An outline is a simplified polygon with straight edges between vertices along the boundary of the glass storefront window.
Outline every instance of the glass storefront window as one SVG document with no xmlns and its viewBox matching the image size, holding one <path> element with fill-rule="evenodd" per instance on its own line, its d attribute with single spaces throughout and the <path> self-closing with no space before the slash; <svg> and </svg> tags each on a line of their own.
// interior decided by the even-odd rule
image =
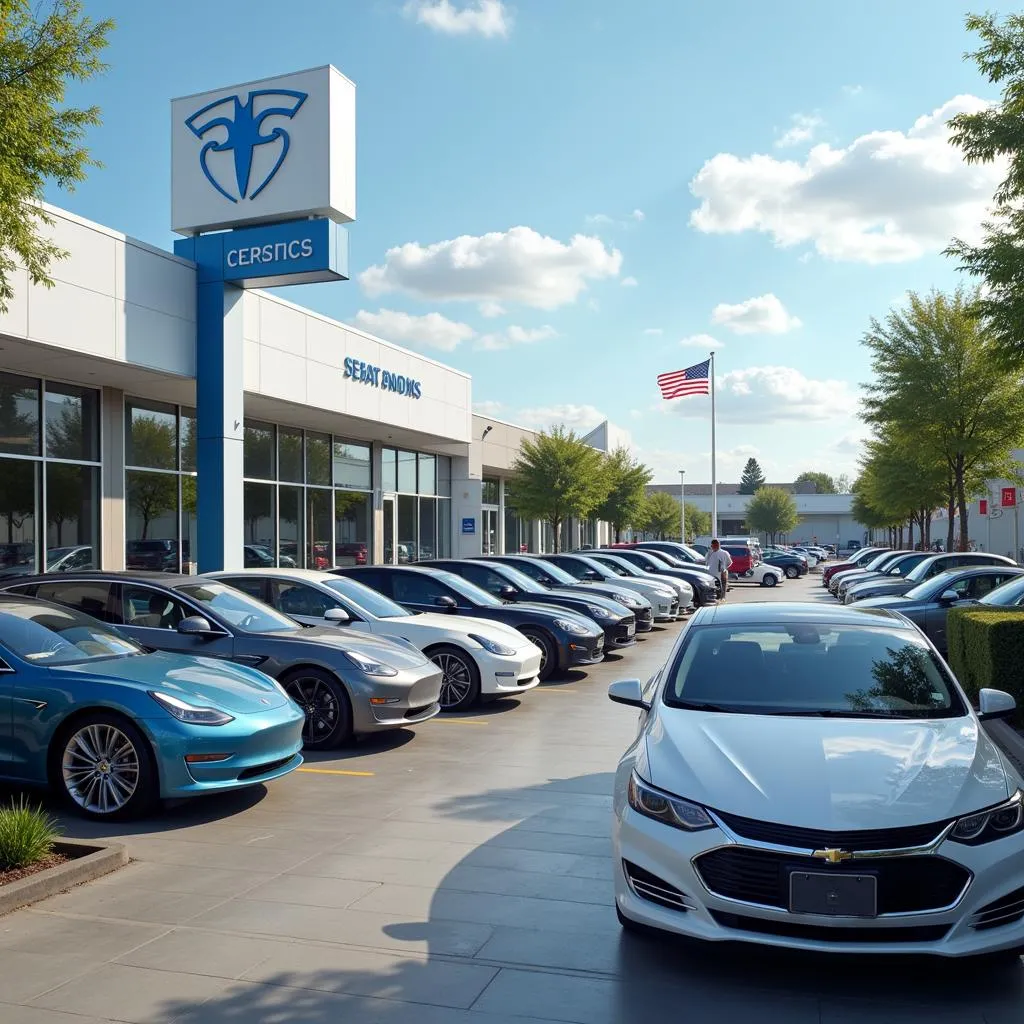
<svg viewBox="0 0 1024 1024">
<path fill-rule="evenodd" d="M 506 505 L 504 513 L 504 554 L 518 554 L 526 551 L 526 536 L 528 527 L 526 523 L 518 517 L 514 510 Z"/>
<path fill-rule="evenodd" d="M 182 572 L 193 573 L 197 571 L 198 555 L 198 523 L 197 490 L 198 478 L 194 475 L 183 475 L 180 479 L 181 491 L 182 570 Z"/>
<path fill-rule="evenodd" d="M 179 533 L 178 478 L 176 474 L 139 471 L 127 471 L 126 476 L 126 568 L 131 569 L 143 569 L 172 572 L 179 572 Z"/>
<path fill-rule="evenodd" d="M 55 571 L 64 567 L 78 569 L 98 567 L 99 545 L 100 471 L 98 467 L 64 464 L 50 461 L 46 466 L 47 566 L 47 571 Z"/>
<path fill-rule="evenodd" d="M 35 572 L 37 567 L 36 542 L 36 515 L 39 502 L 39 463 L 11 460 L 0 460 L 0 576 L 16 573 Z"/>
<path fill-rule="evenodd" d="M 415 559 L 418 541 L 417 534 L 417 497 L 409 495 L 399 495 L 397 508 L 398 532 L 397 563 L 409 563 Z"/>
<path fill-rule="evenodd" d="M 148 403 L 144 405 L 128 400 L 125 404 L 125 464 L 129 466 L 172 470 L 177 468 L 178 426 L 175 406 L 156 403 Z"/>
<path fill-rule="evenodd" d="M 431 498 L 419 498 L 419 539 L 417 560 L 424 560 L 437 557 L 437 546 L 436 542 L 437 528 L 438 502 Z"/>
<path fill-rule="evenodd" d="M 485 477 L 482 481 L 482 504 L 487 505 L 499 505 L 500 484 L 498 479 Z"/>
<path fill-rule="evenodd" d="M 313 432 L 306 432 L 306 483 L 316 485 L 329 486 L 331 482 L 331 435 Z"/>
<path fill-rule="evenodd" d="M 187 407 L 182 407 L 180 411 L 180 461 L 181 469 L 186 472 L 195 472 L 197 468 L 197 422 L 195 410 Z"/>
<path fill-rule="evenodd" d="M 303 558 L 305 514 L 303 488 L 291 486 L 280 486 L 278 493 L 278 549 L 279 565 L 283 567 L 305 567 Z"/>
<path fill-rule="evenodd" d="M 370 548 L 372 513 L 372 496 L 367 493 L 339 490 L 334 492 L 335 510 L 335 566 L 368 565 L 373 560 Z"/>
<path fill-rule="evenodd" d="M 451 556 L 451 530 L 452 526 L 451 515 L 451 504 L 449 500 L 438 501 L 438 558 L 446 558 Z"/>
<path fill-rule="evenodd" d="M 36 456 L 40 455 L 40 415 L 39 410 L 40 384 L 38 380 L 8 373 L 0 373 L 0 453 Z"/>
<path fill-rule="evenodd" d="M 275 427 L 270 424 L 246 420 L 244 428 L 244 475 L 249 478 L 272 480 L 276 479 L 275 438 Z"/>
<path fill-rule="evenodd" d="M 307 511 L 306 534 L 307 540 L 306 563 L 307 568 L 323 570 L 333 567 L 331 546 L 332 540 L 332 512 L 331 490 L 316 488 L 308 488 L 306 492 L 307 498 Z"/>
<path fill-rule="evenodd" d="M 245 542 L 244 559 L 247 567 L 264 565 L 269 558 L 270 564 L 274 564 L 274 553 L 277 547 L 274 485 L 246 482 L 244 486 L 244 536 Z"/>
<path fill-rule="evenodd" d="M 334 482 L 335 486 L 367 490 L 371 489 L 372 470 L 370 446 L 346 441 L 334 440 L 333 455 Z M 385 457 L 390 450 L 391 456 L 391 480 L 394 480 L 394 450 L 384 449 Z M 393 481 L 391 486 L 384 484 L 384 490 L 394 490 Z"/>
<path fill-rule="evenodd" d="M 47 383 L 44 390 L 45 399 L 46 455 L 50 458 L 84 461 L 99 461 L 99 393 L 94 389 L 63 384 Z"/>
<path fill-rule="evenodd" d="M 278 427 L 278 460 L 279 471 L 278 478 L 283 481 L 300 483 L 304 482 L 303 433 L 301 429 L 286 427 Z"/>
<path fill-rule="evenodd" d="M 418 454 L 418 493 L 425 495 L 433 495 L 437 493 L 436 482 L 436 464 L 435 456 L 427 454 Z"/>
<path fill-rule="evenodd" d="M 437 495 L 450 496 L 451 492 L 451 459 L 445 456 L 436 456 L 436 463 L 437 487 Z"/>
<path fill-rule="evenodd" d="M 417 480 L 416 476 L 417 462 L 416 453 L 398 450 L 397 481 L 397 492 L 413 494 L 417 492 Z"/>
<path fill-rule="evenodd" d="M 386 447 L 382 449 L 382 469 L 381 488 L 384 493 L 397 491 L 397 452 L 393 449 Z"/>
</svg>

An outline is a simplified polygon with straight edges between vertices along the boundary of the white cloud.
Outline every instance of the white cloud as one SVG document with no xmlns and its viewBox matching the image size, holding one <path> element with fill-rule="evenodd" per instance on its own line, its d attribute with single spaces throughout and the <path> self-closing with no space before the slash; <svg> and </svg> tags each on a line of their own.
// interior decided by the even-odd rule
<svg viewBox="0 0 1024 1024">
<path fill-rule="evenodd" d="M 723 326 L 737 334 L 748 334 L 755 333 L 778 334 L 785 333 L 801 326 L 801 321 L 796 317 L 789 314 L 780 300 L 772 292 L 767 294 L 751 298 L 737 304 L 720 303 L 713 310 L 711 316 L 712 323 Z"/>
<path fill-rule="evenodd" d="M 609 225 L 614 223 L 614 219 L 609 215 L 601 213 L 586 215 L 585 218 L 585 222 L 590 225 Z"/>
<path fill-rule="evenodd" d="M 447 352 L 454 351 L 460 343 L 474 337 L 476 332 L 467 324 L 451 320 L 435 312 L 418 316 L 388 309 L 382 309 L 375 313 L 360 309 L 355 316 L 356 325 L 396 344 L 431 348 Z"/>
<path fill-rule="evenodd" d="M 504 315 L 506 311 L 499 303 L 492 301 L 484 301 L 479 304 L 479 313 L 486 318 L 496 318 Z"/>
<path fill-rule="evenodd" d="M 629 416 L 633 419 L 642 419 L 645 415 L 642 410 L 633 408 L 629 410 Z"/>
<path fill-rule="evenodd" d="M 868 439 L 868 435 L 864 432 L 854 431 L 845 434 L 839 438 L 830 445 L 831 450 L 841 455 L 859 455 L 864 451 L 864 446 Z"/>
<path fill-rule="evenodd" d="M 494 400 L 482 400 L 484 401 L 474 402 L 472 406 L 473 412 L 479 415 L 490 417 L 496 417 L 501 413 L 504 408 L 504 403 Z"/>
<path fill-rule="evenodd" d="M 725 344 L 719 341 L 710 335 L 702 333 L 682 338 L 678 343 L 680 347 L 689 348 L 697 348 L 707 350 L 721 349 Z"/>
<path fill-rule="evenodd" d="M 635 287 L 638 285 L 638 281 L 635 277 L 631 276 L 627 276 L 621 280 L 621 286 L 626 287 Z"/>
<path fill-rule="evenodd" d="M 365 292 L 372 297 L 397 290 L 427 300 L 458 300 L 485 303 L 515 302 L 541 309 L 552 309 L 574 302 L 587 287 L 587 281 L 618 276 L 623 258 L 617 249 L 609 249 L 596 237 L 576 234 L 567 244 L 520 225 L 505 232 L 493 232 L 480 236 L 466 235 L 425 246 L 412 242 L 388 250 L 383 265 L 371 266 L 358 278 Z"/>
<path fill-rule="evenodd" d="M 536 429 L 549 429 L 555 426 L 563 425 L 580 433 L 588 432 L 605 420 L 607 416 L 591 404 L 563 404 L 557 405 L 527 408 L 521 410 L 516 414 L 515 423 Z"/>
<path fill-rule="evenodd" d="M 510 325 L 502 331 L 483 335 L 477 340 L 476 347 L 481 350 L 492 351 L 504 350 L 514 346 L 532 344 L 557 337 L 558 333 L 550 324 L 537 328 L 526 328 L 516 325 Z"/>
<path fill-rule="evenodd" d="M 658 327 L 648 328 L 644 329 L 643 334 L 649 336 L 659 336 L 664 333 L 663 329 Z"/>
<path fill-rule="evenodd" d="M 642 222 L 646 219 L 646 215 L 643 210 L 639 209 L 634 209 L 631 215 L 633 219 L 638 222 Z"/>
<path fill-rule="evenodd" d="M 864 91 L 864 86 L 859 84 L 851 84 L 842 86 L 842 92 L 849 97 L 855 97 L 862 94 Z"/>
<path fill-rule="evenodd" d="M 477 34 L 486 38 L 507 37 L 511 29 L 512 19 L 502 0 L 472 0 L 459 7 L 450 0 L 409 0 L 405 6 L 405 12 L 419 23 L 444 34 L 453 35 L 464 35 Z"/>
<path fill-rule="evenodd" d="M 808 421 L 847 420 L 856 414 L 859 406 L 857 395 L 847 381 L 809 378 L 796 368 L 777 366 L 764 366 L 732 371 L 716 378 L 716 403 L 718 420 L 723 423 L 768 425 Z M 706 402 L 700 399 L 689 399 L 671 403 L 660 403 L 659 407 L 688 418 L 706 418 L 709 413 Z"/>
<path fill-rule="evenodd" d="M 1005 160 L 969 166 L 949 141 L 948 119 L 959 112 L 982 110 L 987 104 L 974 96 L 960 95 L 917 120 L 908 131 L 875 131 L 856 138 L 845 149 L 823 144 L 812 147 L 805 160 L 781 160 L 760 153 L 745 157 L 723 152 L 708 160 L 689 185 L 700 204 L 690 217 L 691 226 L 705 233 L 763 232 L 782 248 L 810 242 L 820 254 L 835 260 L 878 263 L 907 261 L 944 248 L 953 236 L 977 239 L 987 204 L 1005 171 Z"/>
<path fill-rule="evenodd" d="M 786 148 L 800 145 L 811 140 L 824 122 L 820 115 L 792 114 L 790 125 L 782 135 L 775 142 L 776 148 Z"/>
</svg>

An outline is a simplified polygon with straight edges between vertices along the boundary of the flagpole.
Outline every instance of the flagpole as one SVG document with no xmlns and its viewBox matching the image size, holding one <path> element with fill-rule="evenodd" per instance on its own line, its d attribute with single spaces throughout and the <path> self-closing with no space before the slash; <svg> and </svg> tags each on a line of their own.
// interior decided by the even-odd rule
<svg viewBox="0 0 1024 1024">
<path fill-rule="evenodd" d="M 711 404 L 711 454 L 712 498 L 712 515 L 711 534 L 713 539 L 718 536 L 717 480 L 716 463 L 716 420 L 715 397 L 715 354 L 712 350 L 710 357 L 709 377 Z"/>
</svg>

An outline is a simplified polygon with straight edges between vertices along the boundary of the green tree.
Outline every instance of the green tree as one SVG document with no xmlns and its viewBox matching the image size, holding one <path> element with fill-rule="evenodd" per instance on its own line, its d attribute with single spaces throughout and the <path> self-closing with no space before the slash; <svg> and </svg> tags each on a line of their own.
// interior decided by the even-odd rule
<svg viewBox="0 0 1024 1024">
<path fill-rule="evenodd" d="M 595 512 L 596 518 L 612 525 L 615 536 L 615 542 L 619 542 L 621 531 L 632 524 L 645 500 L 645 489 L 653 475 L 650 469 L 633 458 L 627 449 L 620 447 L 608 455 L 604 461 L 604 471 L 607 475 L 611 490 Z"/>
<path fill-rule="evenodd" d="M 992 339 L 993 353 L 1004 367 L 1024 367 L 1024 203 L 1024 136 L 1019 129 L 1024 113 L 1024 14 L 1011 14 L 1001 19 L 992 14 L 972 15 L 966 17 L 966 27 L 980 38 L 980 47 L 964 56 L 975 62 L 983 77 L 1000 89 L 1000 100 L 992 106 L 976 113 L 962 113 L 950 120 L 951 141 L 961 149 L 968 164 L 984 164 L 1006 159 L 1010 168 L 994 195 L 994 210 L 978 246 L 956 239 L 946 253 L 959 258 L 961 269 L 985 282 L 985 292 L 974 296 L 975 310 Z"/>
<path fill-rule="evenodd" d="M 604 469 L 604 456 L 562 425 L 547 432 L 542 432 L 533 440 L 524 440 L 512 468 L 514 476 L 511 487 L 510 504 L 522 518 L 543 520 L 552 526 L 557 553 L 562 523 L 571 518 L 587 519 L 609 495 L 611 483 Z"/>
<path fill-rule="evenodd" d="M 88 128 L 101 123 L 98 107 L 79 108 L 64 105 L 67 84 L 87 81 L 106 69 L 100 59 L 114 22 L 107 20 L 96 22 L 84 15 L 82 0 L 53 0 L 43 5 L 24 0 L 0 0 L 0 311 L 6 310 L 13 296 L 12 273 L 18 265 L 26 267 L 33 284 L 52 285 L 48 272 L 51 262 L 67 255 L 42 230 L 54 221 L 40 206 L 47 181 L 69 190 L 86 177 L 87 168 L 96 165 L 81 142 Z"/>
<path fill-rule="evenodd" d="M 835 484 L 837 489 L 837 493 L 846 494 L 851 493 L 852 485 L 853 481 L 848 473 L 841 473 L 835 477 Z"/>
<path fill-rule="evenodd" d="M 799 520 L 796 504 L 791 494 L 781 488 L 763 487 L 748 501 L 745 511 L 745 521 L 751 530 L 767 534 L 769 543 L 774 544 L 778 535 L 788 533 L 795 528 Z"/>
<path fill-rule="evenodd" d="M 1003 369 L 995 344 L 974 314 L 976 295 L 959 290 L 948 296 L 935 291 L 924 297 L 911 292 L 906 308 L 891 310 L 883 324 L 874 319 L 863 342 L 870 351 L 875 380 L 865 387 L 864 416 L 879 434 L 916 449 L 928 464 L 939 462 L 944 464 L 950 503 L 959 513 L 961 551 L 968 547 L 968 502 L 985 478 L 1014 476 L 1016 472 L 1010 451 L 1024 439 L 1024 390 L 1019 372 Z"/>
<path fill-rule="evenodd" d="M 740 479 L 739 494 L 752 495 L 765 484 L 765 477 L 757 460 L 751 456 L 746 463 Z"/>
<path fill-rule="evenodd" d="M 680 507 L 678 501 L 668 494 L 663 492 L 655 492 L 647 497 L 643 512 L 643 524 L 642 529 L 647 533 L 652 533 L 660 540 L 673 539 L 680 536 Z"/>
<path fill-rule="evenodd" d="M 710 513 L 699 508 L 690 502 L 685 502 L 685 515 L 686 541 L 693 541 L 696 537 L 709 535 L 711 531 L 711 520 Z"/>
<path fill-rule="evenodd" d="M 833 477 L 822 471 L 807 471 L 802 473 L 796 478 L 794 485 L 797 493 L 838 494 L 839 490 Z"/>
</svg>

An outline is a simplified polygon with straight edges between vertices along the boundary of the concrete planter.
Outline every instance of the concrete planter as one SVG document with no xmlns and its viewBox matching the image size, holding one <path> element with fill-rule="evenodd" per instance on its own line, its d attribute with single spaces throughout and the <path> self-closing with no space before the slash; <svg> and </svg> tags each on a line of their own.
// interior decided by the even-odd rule
<svg viewBox="0 0 1024 1024">
<path fill-rule="evenodd" d="M 54 843 L 54 852 L 72 858 L 63 863 L 25 878 L 0 886 L 0 916 L 109 873 L 129 862 L 125 847 L 120 844 L 99 844 L 95 842 L 66 839 L 62 839 Z"/>
</svg>

